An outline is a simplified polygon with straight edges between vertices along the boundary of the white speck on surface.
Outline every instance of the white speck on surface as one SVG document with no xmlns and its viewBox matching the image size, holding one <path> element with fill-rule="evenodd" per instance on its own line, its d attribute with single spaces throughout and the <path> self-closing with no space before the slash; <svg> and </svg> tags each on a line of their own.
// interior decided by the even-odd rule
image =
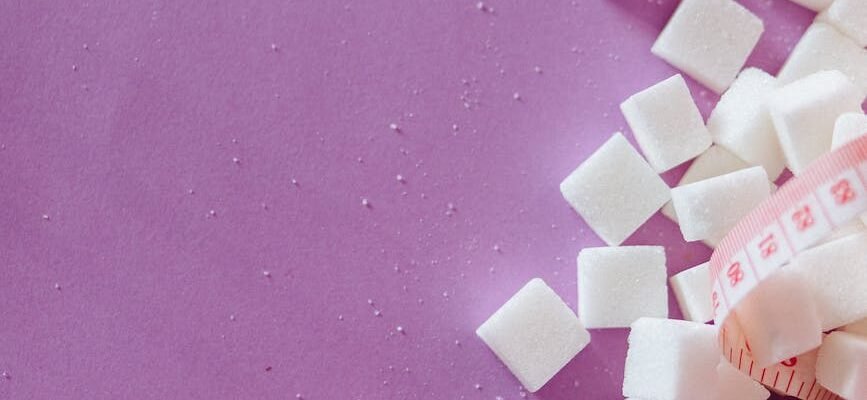
<svg viewBox="0 0 867 400">
<path fill-rule="evenodd" d="M 195 193 L 194 189 L 191 188 L 187 190 L 187 192 L 189 195 L 193 195 Z"/>
<path fill-rule="evenodd" d="M 82 44 L 82 48 L 85 50 L 89 50 L 89 45 L 87 43 L 83 43 L 85 44 Z"/>
<path fill-rule="evenodd" d="M 519 92 L 514 92 L 512 97 L 513 97 L 514 100 L 519 101 L 522 99 L 522 98 Z"/>
<path fill-rule="evenodd" d="M 277 52 L 279 49 L 276 43 L 271 43 L 270 47 L 273 52 Z"/>
<path fill-rule="evenodd" d="M 403 327 L 401 326 L 397 326 L 396 329 L 397 332 L 403 334 L 405 334 L 405 331 Z"/>
<path fill-rule="evenodd" d="M 295 398 L 301 400 L 299 399 L 303 399 L 302 395 L 299 393 L 298 392 L 295 396 Z"/>
<path fill-rule="evenodd" d="M 4 371 L 0 374 L 0 375 L 3 378 L 7 380 L 11 379 L 11 377 L 8 372 Z"/>
<path fill-rule="evenodd" d="M 299 185 L 298 181 L 294 178 L 293 177 L 290 181 L 293 186 L 297 186 Z"/>
<path fill-rule="evenodd" d="M 460 340 L 455 340 L 454 343 L 457 346 L 461 346 L 461 344 Z"/>
<path fill-rule="evenodd" d="M 361 203 L 363 207 L 369 208 L 371 205 L 370 201 L 366 198 L 362 198 Z"/>
<path fill-rule="evenodd" d="M 377 317 L 381 317 L 382 316 L 382 312 L 379 310 L 374 310 L 373 314 Z"/>
<path fill-rule="evenodd" d="M 237 157 L 233 157 L 232 160 L 233 163 L 237 165 L 238 164 L 240 164 L 240 159 Z"/>
<path fill-rule="evenodd" d="M 442 295 L 444 298 L 448 298 L 449 297 L 449 293 L 446 291 L 445 290 L 442 294 Z"/>
<path fill-rule="evenodd" d="M 46 214 L 43 214 L 41 217 L 42 219 L 46 221 L 50 220 L 50 216 Z"/>
<path fill-rule="evenodd" d="M 267 278 L 271 278 L 272 276 L 270 271 L 266 270 L 263 271 L 263 276 Z"/>
<path fill-rule="evenodd" d="M 367 304 L 371 305 L 375 304 L 374 303 L 372 299 L 367 299 Z"/>
<path fill-rule="evenodd" d="M 486 11 L 486 7 L 484 3 L 481 1 L 480 1 L 476 3 L 476 7 L 477 9 L 482 11 Z"/>
<path fill-rule="evenodd" d="M 337 318 L 339 321 L 343 321 L 344 319 L 343 315 L 341 314 L 340 315 L 339 314 Z"/>
<path fill-rule="evenodd" d="M 59 283 L 55 283 L 54 285 L 54 289 L 59 291 L 60 289 L 61 291 L 61 285 Z"/>
<path fill-rule="evenodd" d="M 215 210 L 214 211 L 213 209 L 209 211 L 209 216 L 214 217 L 216 217 L 217 214 Z"/>
<path fill-rule="evenodd" d="M 395 123 L 390 123 L 388 128 L 395 132 L 400 132 L 401 130 L 399 126 Z"/>
<path fill-rule="evenodd" d="M 396 176 L 396 180 L 399 182 L 403 183 L 405 182 L 405 178 L 401 174 L 397 174 Z"/>
<path fill-rule="evenodd" d="M 536 74 L 541 74 L 543 72 L 541 67 L 539 66 L 535 66 L 534 68 L 534 72 L 538 73 Z"/>
<path fill-rule="evenodd" d="M 229 320 L 232 321 L 236 321 L 236 316 L 233 314 L 232 313 L 229 317 Z"/>
<path fill-rule="evenodd" d="M 482 390 L 482 388 L 481 384 L 477 383 L 474 386 L 475 389 L 478 390 Z"/>
<path fill-rule="evenodd" d="M 75 64 L 72 65 L 72 70 L 74 71 L 78 71 L 78 66 Z"/>
<path fill-rule="evenodd" d="M 498 253 L 502 251 L 501 247 L 497 244 L 495 244 L 492 249 L 494 250 L 492 251 L 498 252 Z"/>
</svg>

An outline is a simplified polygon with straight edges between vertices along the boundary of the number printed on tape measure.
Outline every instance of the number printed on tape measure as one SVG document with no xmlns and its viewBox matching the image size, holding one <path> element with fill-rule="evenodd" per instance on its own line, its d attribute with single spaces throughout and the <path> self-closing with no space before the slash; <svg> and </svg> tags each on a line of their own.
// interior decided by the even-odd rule
<svg viewBox="0 0 867 400">
<path fill-rule="evenodd" d="M 763 230 L 757 237 L 747 244 L 746 249 L 755 266 L 756 272 L 760 280 L 765 278 L 790 260 L 792 256 L 792 251 L 785 234 L 779 223 L 774 223 Z"/>
<path fill-rule="evenodd" d="M 821 186 L 817 192 L 820 200 L 828 209 L 832 221 L 836 226 L 840 226 L 851 220 L 855 217 L 860 214 L 863 209 L 867 208 L 867 196 L 864 185 L 859 177 L 855 169 L 842 172 L 837 178 L 826 184 Z"/>
<path fill-rule="evenodd" d="M 729 303 L 736 303 L 746 295 L 752 287 L 757 284 L 757 279 L 754 273 L 754 268 L 746 252 L 742 251 L 733 257 L 724 272 L 727 277 L 723 280 L 726 284 L 724 287 L 726 298 Z"/>
<path fill-rule="evenodd" d="M 832 226 L 823 208 L 823 206 L 815 195 L 811 194 L 784 213 L 780 218 L 785 233 L 789 239 L 793 248 L 797 252 L 804 250 L 814 245 L 832 232 Z"/>
</svg>

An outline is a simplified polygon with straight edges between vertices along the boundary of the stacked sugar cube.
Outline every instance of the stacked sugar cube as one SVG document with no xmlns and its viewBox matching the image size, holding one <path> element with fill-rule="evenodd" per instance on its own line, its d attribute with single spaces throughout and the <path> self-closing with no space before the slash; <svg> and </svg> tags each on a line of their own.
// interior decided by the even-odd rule
<svg viewBox="0 0 867 400">
<path fill-rule="evenodd" d="M 862 0 L 793 0 L 821 14 L 803 36 L 776 77 L 744 64 L 764 31 L 763 21 L 733 0 L 682 0 L 650 51 L 722 97 L 705 123 L 682 75 L 676 74 L 641 89 L 623 101 L 620 108 L 631 130 L 637 149 L 623 133 L 615 133 L 559 184 L 564 199 L 608 247 L 586 248 L 578 253 L 578 298 L 577 315 L 539 278 L 530 281 L 478 328 L 477 333 L 530 392 L 538 390 L 591 341 L 587 329 L 631 328 L 622 395 L 636 399 L 767 399 L 769 391 L 721 358 L 715 327 L 703 324 L 713 318 L 710 275 L 707 262 L 668 277 L 664 247 L 622 245 L 659 210 L 679 225 L 683 238 L 716 247 L 737 222 L 773 194 L 776 181 L 786 169 L 800 175 L 818 158 L 867 133 L 867 119 L 861 107 L 867 90 L 867 4 Z M 867 213 L 862 220 L 849 223 L 819 245 L 799 255 L 787 268 L 770 277 L 734 311 L 752 348 L 751 357 L 761 368 L 807 353 L 819 383 L 839 396 L 867 400 Z M 676 187 L 670 189 L 658 175 L 693 161 Z M 668 320 L 668 281 L 686 321 Z"/>
</svg>

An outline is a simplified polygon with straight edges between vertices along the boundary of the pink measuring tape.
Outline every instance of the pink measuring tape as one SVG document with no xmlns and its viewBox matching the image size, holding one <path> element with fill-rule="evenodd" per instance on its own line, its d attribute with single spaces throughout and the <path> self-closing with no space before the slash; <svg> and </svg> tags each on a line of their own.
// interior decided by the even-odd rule
<svg viewBox="0 0 867 400">
<path fill-rule="evenodd" d="M 778 392 L 804 400 L 824 400 L 841 398 L 817 384 L 814 370 L 816 350 L 766 368 L 757 368 L 751 356 L 751 351 L 737 318 L 728 318 L 735 307 L 763 280 L 788 263 L 799 253 L 815 245 L 828 236 L 837 228 L 867 212 L 867 135 L 814 162 L 806 172 L 789 181 L 771 197 L 736 225 L 715 250 L 710 261 L 714 315 L 715 324 L 720 328 L 719 336 L 724 357 L 742 372 Z"/>
</svg>

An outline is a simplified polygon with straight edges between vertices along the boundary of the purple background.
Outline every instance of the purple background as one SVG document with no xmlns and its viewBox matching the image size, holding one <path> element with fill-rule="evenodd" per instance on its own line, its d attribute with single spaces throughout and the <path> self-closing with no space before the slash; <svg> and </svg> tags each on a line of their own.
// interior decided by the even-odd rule
<svg viewBox="0 0 867 400">
<path fill-rule="evenodd" d="M 471 1 L 440 0 L 396 1 L 105 1 L 1 0 L 0 25 L 0 363 L 0 399 L 291 399 L 299 392 L 306 399 L 516 399 L 520 395 L 518 382 L 474 335 L 474 329 L 529 279 L 541 276 L 573 307 L 576 299 L 576 254 L 582 247 L 602 244 L 561 198 L 557 184 L 614 131 L 626 129 L 617 105 L 629 95 L 676 72 L 648 50 L 677 3 L 671 0 L 542 1 L 490 0 L 484 13 Z M 532 399 L 619 399 L 627 330 L 593 331 L 593 343 Z M 766 21 L 766 31 L 750 63 L 775 74 L 813 14 L 785 0 L 756 0 L 742 2 Z M 671 273 L 706 260 L 710 251 L 699 244 L 684 244 L 675 225 L 658 214 L 627 243 L 667 245 Z M 693 94 L 705 115 L 717 98 L 691 80 Z M 665 176 L 674 184 L 682 168 Z"/>
</svg>

